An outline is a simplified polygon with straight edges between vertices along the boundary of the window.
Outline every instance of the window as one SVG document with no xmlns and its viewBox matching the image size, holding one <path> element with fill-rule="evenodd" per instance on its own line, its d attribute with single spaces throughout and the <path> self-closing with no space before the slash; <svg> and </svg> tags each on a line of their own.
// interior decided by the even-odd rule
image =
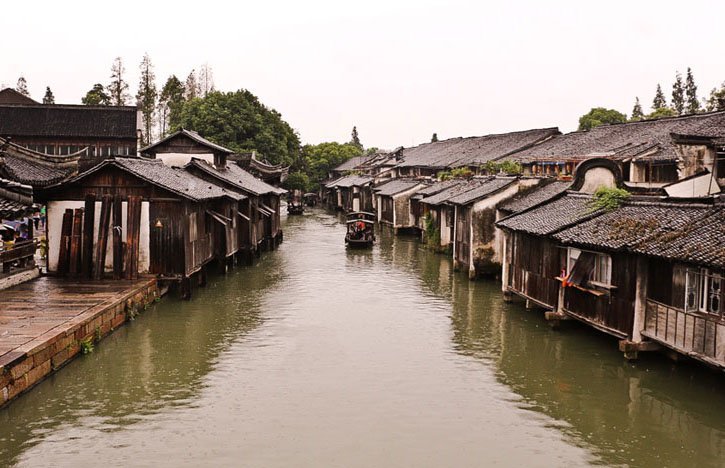
<svg viewBox="0 0 725 468">
<path fill-rule="evenodd" d="M 585 251 L 574 248 L 568 248 L 567 257 L 567 270 L 568 282 L 574 284 L 583 285 L 590 283 L 596 286 L 610 286 L 612 265 L 611 256 L 607 254 Z"/>
<path fill-rule="evenodd" d="M 698 311 L 711 314 L 721 315 L 722 288 L 725 281 L 722 274 L 714 272 L 708 269 L 690 270 L 689 268 L 686 273 L 686 289 L 685 306 L 687 311 Z"/>
</svg>

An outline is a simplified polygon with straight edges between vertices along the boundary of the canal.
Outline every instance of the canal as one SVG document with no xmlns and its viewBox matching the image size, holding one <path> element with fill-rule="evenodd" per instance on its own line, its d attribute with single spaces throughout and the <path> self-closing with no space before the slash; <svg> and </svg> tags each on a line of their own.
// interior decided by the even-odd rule
<svg viewBox="0 0 725 468">
<path fill-rule="evenodd" d="M 635 365 L 625 363 L 614 340 L 571 322 L 558 331 L 550 331 L 541 314 L 525 310 L 522 304 L 504 304 L 497 282 L 469 282 L 465 274 L 453 273 L 450 259 L 429 252 L 415 240 L 382 232 L 373 251 L 347 252 L 343 244 L 344 228 L 336 217 L 319 211 L 286 220 L 285 241 L 277 251 L 266 254 L 253 266 L 236 269 L 226 276 L 215 276 L 187 302 L 168 297 L 98 344 L 93 353 L 81 357 L 0 412 L 0 465 L 35 466 L 321 466 L 539 466 L 723 466 L 725 455 L 725 385 L 721 376 L 695 366 L 675 364 L 658 355 L 648 355 Z"/>
</svg>

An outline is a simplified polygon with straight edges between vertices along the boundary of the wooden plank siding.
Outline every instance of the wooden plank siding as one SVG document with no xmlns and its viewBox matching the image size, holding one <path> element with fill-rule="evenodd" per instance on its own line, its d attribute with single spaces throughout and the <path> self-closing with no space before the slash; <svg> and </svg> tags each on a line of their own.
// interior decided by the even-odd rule
<svg viewBox="0 0 725 468">
<path fill-rule="evenodd" d="M 559 282 L 555 279 L 560 273 L 565 257 L 564 251 L 558 248 L 554 242 L 548 239 L 529 235 L 519 232 L 513 232 L 508 243 L 509 254 L 506 258 L 511 259 L 509 266 L 510 277 L 508 289 L 547 308 L 555 309 L 558 301 Z"/>
</svg>

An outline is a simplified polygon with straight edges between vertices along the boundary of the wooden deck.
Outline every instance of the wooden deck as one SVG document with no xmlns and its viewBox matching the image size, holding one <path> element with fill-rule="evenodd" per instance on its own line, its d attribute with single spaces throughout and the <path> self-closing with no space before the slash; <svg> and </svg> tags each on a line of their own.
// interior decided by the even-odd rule
<svg viewBox="0 0 725 468">
<path fill-rule="evenodd" d="M 78 281 L 52 277 L 43 277 L 0 291 L 0 393 L 0 406 L 36 383 L 49 373 L 58 368 L 78 353 L 80 341 L 90 339 L 95 341 L 106 335 L 126 321 L 128 311 L 143 306 L 158 297 L 155 278 L 149 277 L 133 280 Z"/>
</svg>

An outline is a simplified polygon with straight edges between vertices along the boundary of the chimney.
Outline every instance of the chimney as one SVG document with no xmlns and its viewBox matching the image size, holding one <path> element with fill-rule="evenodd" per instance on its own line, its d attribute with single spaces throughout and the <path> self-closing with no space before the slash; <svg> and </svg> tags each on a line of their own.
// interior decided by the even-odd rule
<svg viewBox="0 0 725 468">
<path fill-rule="evenodd" d="M 214 155 L 214 167 L 219 170 L 222 170 L 226 168 L 227 162 L 227 156 L 225 153 L 215 152 Z"/>
</svg>

